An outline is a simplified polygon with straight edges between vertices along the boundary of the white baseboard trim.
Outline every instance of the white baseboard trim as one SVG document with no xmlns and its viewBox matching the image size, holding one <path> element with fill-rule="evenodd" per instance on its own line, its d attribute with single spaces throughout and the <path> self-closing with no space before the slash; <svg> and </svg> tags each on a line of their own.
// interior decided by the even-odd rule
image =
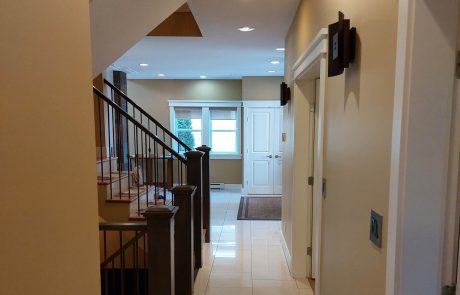
<svg viewBox="0 0 460 295">
<path fill-rule="evenodd" d="M 280 231 L 281 239 L 281 244 L 284 254 L 291 276 L 293 276 L 292 269 L 292 258 L 290 253 L 283 233 L 281 229 Z"/>
<path fill-rule="evenodd" d="M 226 190 L 230 190 L 241 191 L 242 187 L 242 184 L 224 184 L 224 189 Z"/>
</svg>

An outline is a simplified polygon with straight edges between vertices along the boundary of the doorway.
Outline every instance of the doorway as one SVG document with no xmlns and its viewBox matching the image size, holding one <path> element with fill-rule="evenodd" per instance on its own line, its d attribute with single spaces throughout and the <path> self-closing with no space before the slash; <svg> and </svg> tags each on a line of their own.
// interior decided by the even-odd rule
<svg viewBox="0 0 460 295">
<path fill-rule="evenodd" d="M 244 126 L 244 145 L 245 149 L 244 166 L 245 171 L 244 176 L 244 193 L 251 195 L 282 195 L 282 178 L 283 146 L 281 140 L 281 132 L 283 117 L 282 109 L 277 102 L 270 101 L 268 102 L 243 102 L 245 115 Z"/>
<path fill-rule="evenodd" d="M 315 165 L 317 161 L 315 154 L 315 148 L 318 144 L 318 111 L 317 113 L 319 97 L 320 78 L 314 78 L 314 100 L 310 102 L 309 138 L 310 141 L 309 146 L 309 177 L 308 181 L 309 189 L 309 201 L 310 205 L 309 210 L 310 225 L 309 232 L 309 243 L 307 252 L 308 258 L 308 267 L 309 279 L 314 281 L 316 277 L 316 265 L 314 257 L 316 257 L 317 250 L 315 243 L 316 236 L 315 231 L 316 230 L 314 226 L 316 218 L 315 205 L 315 189 L 314 185 Z"/>
</svg>

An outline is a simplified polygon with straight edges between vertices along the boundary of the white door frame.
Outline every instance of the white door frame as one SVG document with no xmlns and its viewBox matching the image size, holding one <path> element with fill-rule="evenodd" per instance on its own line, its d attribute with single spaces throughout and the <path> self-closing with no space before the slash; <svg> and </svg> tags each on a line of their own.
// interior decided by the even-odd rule
<svg viewBox="0 0 460 295">
<path fill-rule="evenodd" d="M 294 96 L 298 93 L 299 83 L 303 80 L 318 78 L 318 72 L 320 77 L 319 88 L 318 104 L 317 140 L 317 146 L 315 147 L 314 200 L 314 206 L 313 210 L 317 212 L 313 227 L 315 232 L 316 257 L 313 257 L 316 271 L 315 290 L 316 295 L 321 294 L 320 260 L 321 254 L 322 201 L 323 157 L 324 125 L 324 116 L 327 68 L 328 34 L 328 30 L 324 27 L 316 36 L 305 51 L 296 62 L 292 68 L 294 84 Z M 306 192 L 296 192 L 294 189 L 293 196 L 293 226 L 292 245 L 293 249 L 290 254 L 291 258 L 290 264 L 293 277 L 306 276 L 306 271 L 307 265 L 306 261 L 307 253 L 307 230 L 310 224 L 310 218 L 298 218 L 308 212 L 308 207 L 305 207 L 305 203 Z M 308 154 L 308 150 L 304 150 L 303 153 Z M 309 108 L 304 111 L 309 112 Z"/>
<path fill-rule="evenodd" d="M 386 276 L 386 295 L 440 294 L 444 282 L 442 278 L 445 265 L 443 261 L 444 242 L 446 225 L 445 218 L 448 202 L 449 156 L 451 145 L 452 109 L 458 16 L 458 0 L 399 0 L 397 47 L 391 164 L 388 227 L 388 242 Z"/>
</svg>

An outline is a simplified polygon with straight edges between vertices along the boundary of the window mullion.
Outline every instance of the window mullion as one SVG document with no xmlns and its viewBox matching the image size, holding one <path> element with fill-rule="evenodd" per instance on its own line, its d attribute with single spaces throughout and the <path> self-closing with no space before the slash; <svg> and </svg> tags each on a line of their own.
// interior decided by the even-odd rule
<svg viewBox="0 0 460 295">
<path fill-rule="evenodd" d="M 202 136 L 202 144 L 205 145 L 210 146 L 211 139 L 210 128 L 211 128 L 210 123 L 210 114 L 209 107 L 203 107 L 202 110 L 202 127 L 203 131 Z"/>
</svg>

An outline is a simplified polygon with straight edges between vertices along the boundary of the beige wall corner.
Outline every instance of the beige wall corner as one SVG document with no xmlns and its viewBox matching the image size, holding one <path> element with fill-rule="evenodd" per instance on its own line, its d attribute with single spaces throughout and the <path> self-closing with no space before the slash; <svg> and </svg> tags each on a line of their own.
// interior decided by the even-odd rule
<svg viewBox="0 0 460 295">
<path fill-rule="evenodd" d="M 0 246 L 1 259 L 0 295 L 37 294 L 95 295 L 100 294 L 97 193 L 96 186 L 93 100 L 91 90 L 91 57 L 88 1 L 69 1 L 45 0 L 37 2 L 8 1 L 0 10 L 0 33 L 2 37 L 0 62 L 3 72 L 0 90 L 0 160 L 3 168 L 0 174 L 0 185 L 2 189 L 0 200 L 0 235 L 2 239 Z"/>
<path fill-rule="evenodd" d="M 244 100 L 280 100 L 280 85 L 283 81 L 285 77 L 243 77 L 242 82 L 242 95 Z"/>
</svg>

